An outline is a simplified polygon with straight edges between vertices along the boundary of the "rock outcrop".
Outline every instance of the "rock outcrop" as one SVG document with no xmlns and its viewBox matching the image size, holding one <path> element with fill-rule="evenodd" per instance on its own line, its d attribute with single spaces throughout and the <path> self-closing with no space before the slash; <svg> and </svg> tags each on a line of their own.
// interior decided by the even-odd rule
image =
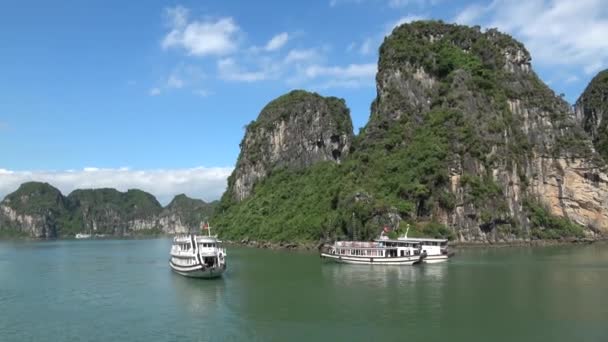
<svg viewBox="0 0 608 342">
<path fill-rule="evenodd" d="M 65 198 L 59 190 L 46 183 L 30 182 L 20 186 L 18 190 L 8 195 L 0 204 L 0 236 L 7 232 L 37 238 L 71 237 L 78 233 L 118 236 L 153 233 L 164 233 L 168 234 L 183 233 L 198 229 L 200 222 L 209 218 L 215 208 L 215 203 L 206 203 L 200 200 L 192 199 L 182 194 L 177 196 L 164 209 L 152 195 L 140 190 L 132 189 L 125 192 L 120 192 L 114 189 L 95 189 L 75 190 Z"/>
<path fill-rule="evenodd" d="M 295 90 L 272 101 L 262 110 L 257 119 L 247 126 L 245 136 L 241 144 L 241 151 L 234 172 L 229 179 L 228 192 L 236 201 L 241 201 L 250 195 L 255 184 L 269 174 L 272 170 L 281 168 L 300 169 L 310 166 L 319 161 L 333 161 L 338 163 L 348 154 L 353 134 L 349 111 L 343 100 L 333 97 L 323 97 L 317 94 L 299 90 Z"/>
<path fill-rule="evenodd" d="M 75 190 L 66 197 L 70 207 L 71 226 L 75 229 L 79 228 L 83 231 L 98 234 L 123 235 L 144 230 L 150 230 L 158 228 L 156 220 L 162 210 L 162 206 L 151 194 L 138 190 L 132 189 L 125 192 L 120 192 L 114 189 L 95 189 Z"/>
<path fill-rule="evenodd" d="M 46 183 L 29 182 L 23 184 L 14 192 L 8 195 L 0 204 L 0 229 L 17 231 L 27 236 L 38 238 L 53 238 L 59 235 L 61 222 L 67 212 L 66 200 L 59 190 Z"/>
<path fill-rule="evenodd" d="M 436 196 L 441 190 L 440 183 L 426 184 L 432 194 L 428 198 L 432 203 L 417 203 L 429 211 L 417 209 L 418 216 L 427 216 L 450 226 L 462 240 L 508 240 L 529 236 L 530 231 L 537 222 L 531 222 L 530 207 L 535 201 L 551 215 L 564 218 L 588 228 L 587 234 L 608 233 L 608 177 L 603 171 L 604 166 L 587 137 L 576 125 L 570 106 L 545 85 L 532 70 L 530 55 L 523 45 L 510 37 L 495 30 L 482 32 L 478 29 L 432 22 L 418 22 L 396 28 L 381 46 L 378 77 L 378 94 L 367 130 L 367 142 L 370 146 L 382 139 L 390 126 L 397 126 L 404 130 L 404 145 L 417 137 L 419 129 L 441 113 L 450 113 L 451 117 L 441 123 L 446 130 L 456 129 L 461 131 L 447 137 L 446 165 L 448 176 L 447 188 L 454 197 L 453 207 L 440 204 Z"/>
<path fill-rule="evenodd" d="M 162 227 L 164 232 L 170 234 L 187 233 L 191 231 L 197 231 L 200 227 L 201 222 L 209 220 L 214 213 L 216 202 L 208 203 L 198 199 L 192 199 L 181 193 L 175 197 L 163 210 L 158 220 L 158 225 Z"/>
<path fill-rule="evenodd" d="M 608 116 L 608 70 L 604 70 L 595 76 L 579 98 L 575 104 L 576 118 L 581 126 L 591 137 L 596 149 L 602 156 L 608 162 L 608 122 L 606 116 Z"/>
<path fill-rule="evenodd" d="M 539 79 L 532 69 L 530 54 L 522 44 L 501 32 L 432 21 L 423 21 L 398 26 L 384 41 L 380 49 L 377 83 L 377 96 L 373 103 L 369 122 L 360 135 L 353 138 L 348 155 L 340 154 L 340 164 L 308 167 L 303 171 L 270 173 L 276 159 L 301 168 L 311 164 L 308 154 L 286 149 L 282 132 L 301 131 L 301 122 L 273 117 L 271 126 L 252 124 L 245 136 L 238 165 L 229 183 L 228 195 L 242 202 L 229 202 L 224 195 L 216 221 L 228 238 L 270 239 L 274 241 L 349 238 L 366 239 L 375 237 L 385 224 L 398 230 L 401 220 L 411 224 L 410 234 L 448 236 L 462 241 L 482 243 L 523 240 L 594 237 L 608 233 L 608 180 L 605 163 L 580 125 L 572 108 Z M 581 112 L 591 111 L 594 118 L 600 118 L 603 110 L 584 99 Z M 298 141 L 298 145 L 314 146 L 314 133 Z M 296 119 L 305 111 L 298 107 L 290 107 Z M 597 127 L 600 119 L 593 119 L 587 126 Z M 332 159 L 326 149 L 321 159 Z M 253 183 L 264 178 L 252 191 Z M 274 151 L 290 151 L 285 156 Z"/>
</svg>

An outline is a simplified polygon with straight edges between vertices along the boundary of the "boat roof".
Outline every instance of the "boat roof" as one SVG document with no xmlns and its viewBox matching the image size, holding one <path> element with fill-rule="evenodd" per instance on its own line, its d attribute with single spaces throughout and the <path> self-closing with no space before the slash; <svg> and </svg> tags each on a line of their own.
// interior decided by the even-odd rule
<svg viewBox="0 0 608 342">
<path fill-rule="evenodd" d="M 199 242 L 221 242 L 216 236 L 198 235 L 194 235 L 194 238 Z M 179 235 L 174 238 L 177 241 L 189 242 L 192 236 L 192 235 Z"/>
<path fill-rule="evenodd" d="M 418 242 L 446 242 L 449 240 L 445 239 L 427 238 L 398 238 L 398 241 Z"/>
<path fill-rule="evenodd" d="M 213 242 L 220 241 L 214 236 L 198 235 L 194 237 L 198 240 L 197 241 Z"/>
<path fill-rule="evenodd" d="M 399 239 L 377 239 L 373 241 L 380 242 L 384 242 L 401 243 L 421 243 L 418 241 L 412 241 Z"/>
<path fill-rule="evenodd" d="M 446 239 L 424 238 L 407 238 L 399 237 L 401 238 L 393 239 L 384 239 L 380 238 L 373 241 L 380 242 L 389 242 L 398 243 L 398 242 L 405 243 L 403 242 L 409 243 L 413 243 L 434 242 L 440 242 L 440 243 L 449 241 Z"/>
</svg>

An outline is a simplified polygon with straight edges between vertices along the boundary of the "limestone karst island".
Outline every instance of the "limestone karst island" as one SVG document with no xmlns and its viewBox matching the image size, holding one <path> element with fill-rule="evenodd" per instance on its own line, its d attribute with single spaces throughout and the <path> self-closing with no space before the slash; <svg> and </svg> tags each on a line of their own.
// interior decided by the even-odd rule
<svg viewBox="0 0 608 342">
<path fill-rule="evenodd" d="M 189 341 L 423 340 L 428 341 L 608 341 L 608 296 L 608 101 L 608 14 L 602 1 L 582 0 L 575 6 L 566 0 L 452 2 L 442 1 L 334 0 L 309 3 L 235 3 L 127 4 L 114 1 L 72 5 L 37 2 L 33 9 L 14 2 L 0 18 L 7 54 L 0 58 L 0 74 L 7 74 L 0 121 L 0 253 L 0 336 L 2 341 L 72 341 L 76 340 Z"/>
<path fill-rule="evenodd" d="M 119 236 L 155 233 L 183 233 L 203 219 L 211 219 L 221 237 L 235 241 L 257 241 L 284 244 L 313 244 L 345 237 L 364 240 L 374 238 L 385 225 L 397 230 L 409 222 L 412 234 L 426 235 L 458 241 L 487 243 L 563 239 L 599 239 L 608 233 L 608 179 L 605 159 L 608 154 L 606 123 L 601 119 L 608 106 L 608 72 L 598 73 L 572 108 L 533 72 L 530 54 L 524 45 L 502 32 L 424 20 L 399 26 L 381 44 L 376 79 L 377 96 L 371 104 L 370 120 L 355 135 L 346 100 L 295 89 L 269 102 L 247 126 L 235 168 L 219 203 L 207 203 L 180 195 L 164 208 L 149 194 L 135 189 L 124 193 L 111 189 L 75 190 L 66 197 L 50 184 L 28 182 L 2 200 L 0 213 L 3 235 L 43 238 L 70 237 L 82 230 Z"/>
</svg>

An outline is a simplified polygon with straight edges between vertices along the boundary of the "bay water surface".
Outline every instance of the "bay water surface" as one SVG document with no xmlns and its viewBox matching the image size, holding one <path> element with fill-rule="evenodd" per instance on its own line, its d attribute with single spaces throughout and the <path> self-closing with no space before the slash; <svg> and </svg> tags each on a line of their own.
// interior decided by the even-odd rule
<svg viewBox="0 0 608 342">
<path fill-rule="evenodd" d="M 167 265 L 171 239 L 150 239 L 146 240 L 33 241 L 0 242 L 0 341 L 326 341 L 608 341 L 608 244 L 539 247 L 475 248 L 458 250 L 454 258 L 443 264 L 415 266 L 375 266 L 343 265 L 324 262 L 315 253 L 279 251 L 234 247 L 228 248 L 228 269 L 223 278 L 214 280 L 189 279 L 172 273 Z"/>
</svg>

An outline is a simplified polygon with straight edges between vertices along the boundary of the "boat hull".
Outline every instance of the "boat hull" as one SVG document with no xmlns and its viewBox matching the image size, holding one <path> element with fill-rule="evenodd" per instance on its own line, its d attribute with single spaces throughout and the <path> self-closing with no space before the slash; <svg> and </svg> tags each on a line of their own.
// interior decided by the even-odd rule
<svg viewBox="0 0 608 342">
<path fill-rule="evenodd" d="M 353 256 L 339 255 L 327 253 L 321 253 L 321 257 L 325 259 L 340 263 L 350 264 L 373 265 L 413 265 L 421 262 L 422 260 L 420 256 L 398 257 L 359 257 Z"/>
<path fill-rule="evenodd" d="M 203 266 L 199 265 L 192 266 L 188 267 L 184 267 L 178 266 L 169 261 L 170 267 L 174 272 L 183 276 L 194 278 L 203 278 L 207 279 L 220 277 L 224 272 L 225 268 L 208 267 L 204 268 Z"/>
<path fill-rule="evenodd" d="M 440 263 L 445 262 L 448 260 L 448 256 L 446 255 L 428 255 L 430 256 L 426 256 L 423 260 L 423 263 L 428 264 Z"/>
</svg>

